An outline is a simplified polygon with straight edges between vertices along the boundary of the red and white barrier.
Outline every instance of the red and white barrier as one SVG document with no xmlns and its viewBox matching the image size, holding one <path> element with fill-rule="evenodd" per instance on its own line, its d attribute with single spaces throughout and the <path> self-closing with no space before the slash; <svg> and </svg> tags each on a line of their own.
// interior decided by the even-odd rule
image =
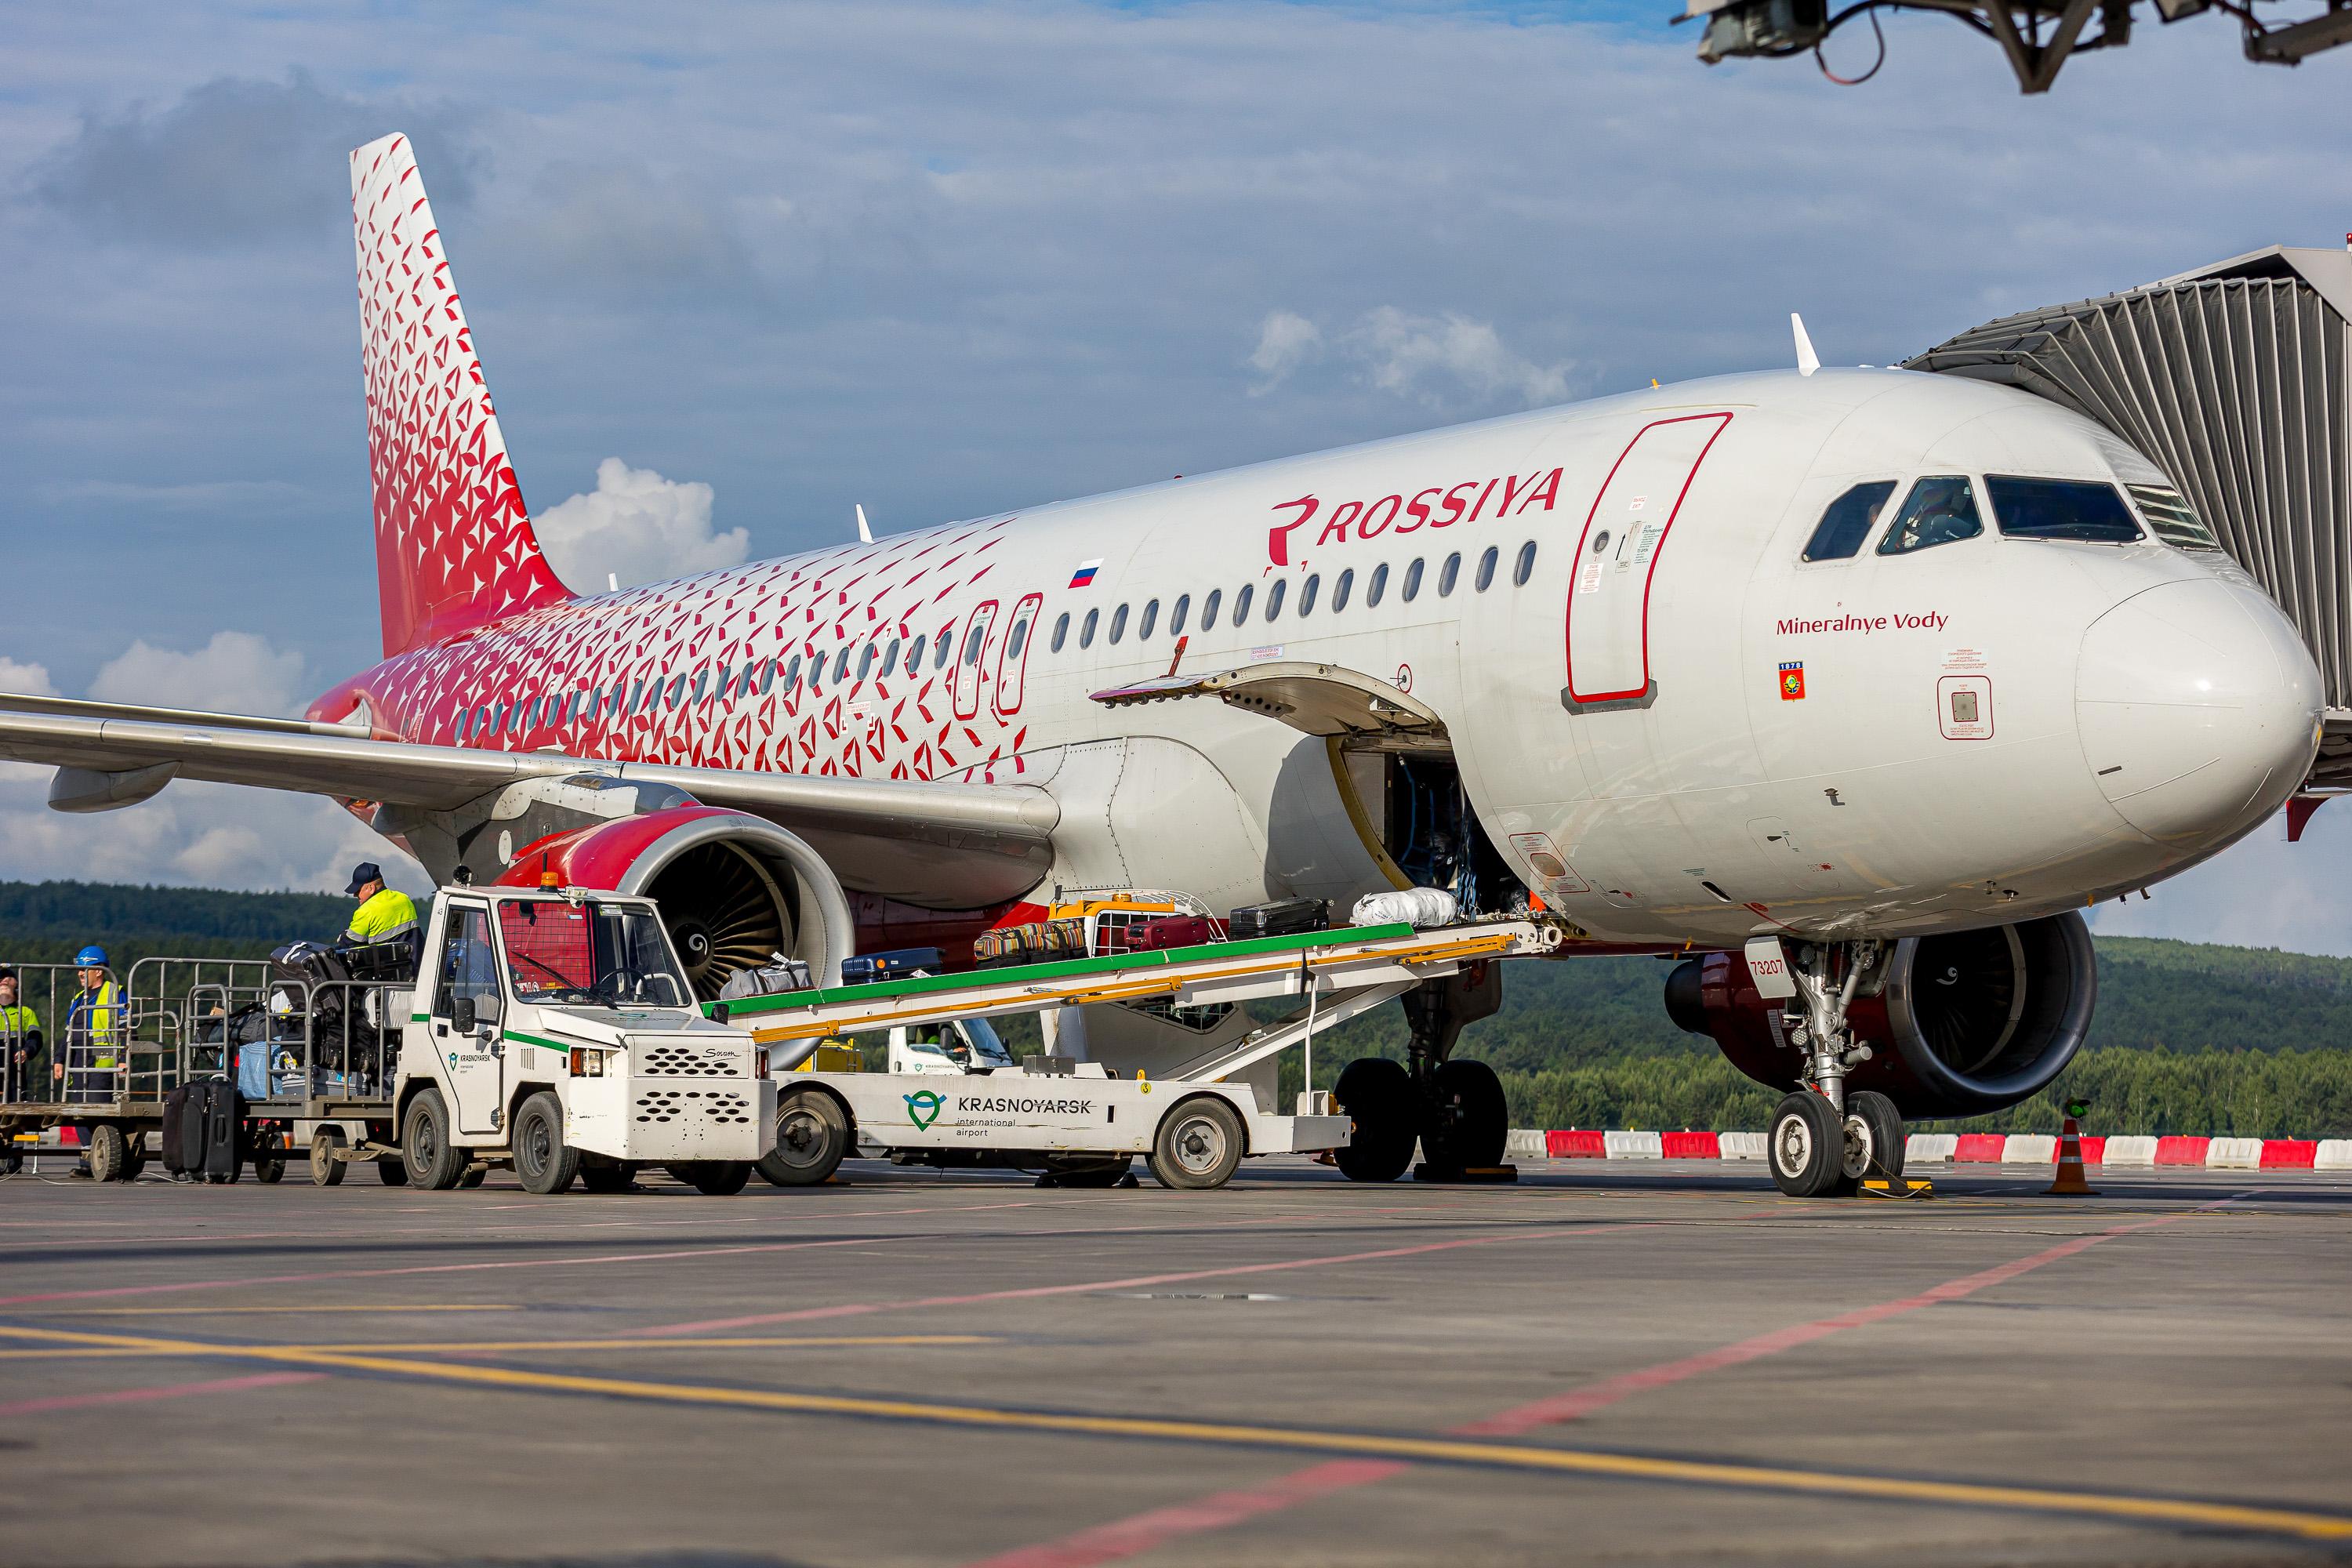
<svg viewBox="0 0 2352 1568">
<path fill-rule="evenodd" d="M 2120 1168 L 2184 1167 L 2225 1170 L 2305 1170 L 2352 1172 L 2352 1139 L 2324 1140 L 2087 1134 L 2080 1139 L 2084 1165 Z M 1509 1158 L 1515 1161 L 1577 1159 L 1649 1160 L 1762 1160 L 1767 1152 L 1765 1133 L 1693 1131 L 1514 1130 L 1508 1135 Z M 2055 1163 L 2057 1138 L 2052 1134 L 1912 1133 L 1906 1137 L 1906 1166 L 1953 1163 L 2050 1166 Z"/>
</svg>

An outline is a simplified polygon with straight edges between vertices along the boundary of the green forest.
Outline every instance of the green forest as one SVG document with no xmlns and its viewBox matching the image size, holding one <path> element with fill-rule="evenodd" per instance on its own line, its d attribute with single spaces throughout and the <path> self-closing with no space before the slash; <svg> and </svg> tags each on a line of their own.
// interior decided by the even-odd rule
<svg viewBox="0 0 2352 1568">
<path fill-rule="evenodd" d="M 2352 1136 L 2352 960 L 2159 940 L 2099 937 L 2100 997 L 2091 1041 L 2050 1091 L 2010 1110 L 1967 1123 L 1972 1130 L 2054 1131 L 2066 1098 L 2089 1100 L 2093 1130 L 2109 1132 Z M 1659 998 L 1670 964 L 1654 959 L 1612 957 L 1510 965 L 1501 1012 L 1465 1029 L 1461 1049 L 1496 1067 L 1518 1126 L 1761 1129 L 1779 1093 L 1738 1074 L 1706 1038 L 1683 1034 L 1667 1020 Z M 65 963 L 84 942 L 108 945 L 119 973 L 146 955 L 257 958 L 294 937 L 328 938 L 342 928 L 352 903 L 334 896 L 58 882 L 0 882 L 0 963 Z M 1318 1037 L 1316 1083 L 1327 1089 L 1348 1058 L 1365 1054 L 1402 1056 L 1407 1030 L 1393 1004 Z M 1296 1058 L 1286 1062 L 1286 1095 L 1299 1085 Z M 1007 1027 L 1007 1037 L 1034 1038 L 1034 1031 Z"/>
</svg>

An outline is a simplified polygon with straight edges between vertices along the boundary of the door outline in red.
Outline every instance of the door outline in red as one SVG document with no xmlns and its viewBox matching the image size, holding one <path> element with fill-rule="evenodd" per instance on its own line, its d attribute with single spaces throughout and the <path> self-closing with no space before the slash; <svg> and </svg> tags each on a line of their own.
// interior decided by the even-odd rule
<svg viewBox="0 0 2352 1568">
<path fill-rule="evenodd" d="M 954 713 L 958 720 L 971 720 L 978 715 L 982 696 L 982 671 L 987 668 L 988 643 L 1001 602 L 993 598 L 977 605 L 956 637 L 951 671 Z M 972 658 L 967 659 L 966 649 L 976 627 L 980 633 L 981 643 Z"/>
<path fill-rule="evenodd" d="M 1034 626 L 1042 612 L 1042 593 L 1032 593 L 1020 599 L 1007 623 L 1006 637 L 998 656 L 994 691 L 995 710 L 1001 717 L 1014 715 L 1020 710 L 1025 689 L 1025 666 L 1034 637 Z M 1018 655 L 1011 655 L 1011 645 L 1015 633 L 1025 626 L 1030 629 Z M 1008 673 L 1011 678 L 1011 701 L 1006 702 Z"/>
<path fill-rule="evenodd" d="M 1644 707 L 1654 695 L 1649 639 L 1650 597 L 1658 564 L 1687 493 L 1706 458 L 1734 416 L 1728 411 L 1684 416 L 1652 421 L 1635 433 L 1613 464 L 1596 493 L 1571 561 L 1563 627 L 1563 655 L 1568 682 L 1562 692 L 1564 702 L 1572 709 L 1605 704 Z M 1655 544 L 1643 581 L 1641 622 L 1642 679 L 1638 685 L 1622 690 L 1589 694 L 1576 690 L 1572 633 L 1576 597 L 1575 574 L 1583 560 L 1598 508 L 1623 464 L 1650 430 L 1698 420 L 1716 420 L 1717 427 L 1692 462 Z"/>
</svg>

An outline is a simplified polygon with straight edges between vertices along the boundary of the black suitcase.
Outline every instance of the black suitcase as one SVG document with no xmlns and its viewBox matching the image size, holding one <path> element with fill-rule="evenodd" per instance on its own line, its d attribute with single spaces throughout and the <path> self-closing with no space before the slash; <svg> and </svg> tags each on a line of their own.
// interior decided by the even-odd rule
<svg viewBox="0 0 2352 1568">
<path fill-rule="evenodd" d="M 1323 900 L 1295 898 L 1238 908 L 1231 911 L 1228 925 L 1228 939 L 1234 940 L 1280 936 L 1329 929 L 1328 904 Z"/>
<path fill-rule="evenodd" d="M 173 1089 L 165 1098 L 160 1139 L 163 1162 L 167 1171 L 174 1174 L 192 1173 L 201 1165 L 202 1143 L 201 1131 L 204 1097 L 198 1093 L 202 1081 L 193 1080 Z M 193 1139 L 189 1136 L 192 1119 L 199 1133 Z M 195 1150 L 195 1161 L 192 1164 L 189 1156 L 189 1150 Z"/>
<path fill-rule="evenodd" d="M 214 1078 L 194 1087 L 203 1094 L 201 1119 L 196 1124 L 198 1143 L 188 1152 L 197 1156 L 189 1168 L 213 1184 L 236 1182 L 242 1168 L 244 1099 L 231 1080 Z"/>
</svg>

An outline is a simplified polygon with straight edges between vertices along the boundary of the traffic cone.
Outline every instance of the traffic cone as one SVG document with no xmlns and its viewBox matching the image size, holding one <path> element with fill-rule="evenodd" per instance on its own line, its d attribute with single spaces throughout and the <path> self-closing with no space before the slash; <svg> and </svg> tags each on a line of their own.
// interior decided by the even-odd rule
<svg viewBox="0 0 2352 1568">
<path fill-rule="evenodd" d="M 2044 1195 L 2099 1195 L 2085 1182 L 2078 1126 L 2074 1114 L 2064 1116 L 2059 1142 L 2055 1179 Z"/>
</svg>

